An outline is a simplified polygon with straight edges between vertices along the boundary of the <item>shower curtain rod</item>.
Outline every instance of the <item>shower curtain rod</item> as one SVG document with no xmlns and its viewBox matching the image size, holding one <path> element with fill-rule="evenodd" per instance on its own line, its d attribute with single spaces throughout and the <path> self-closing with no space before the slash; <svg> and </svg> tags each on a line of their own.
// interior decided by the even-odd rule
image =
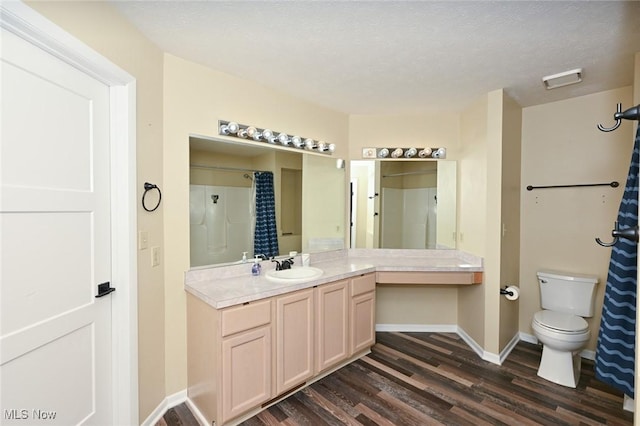
<svg viewBox="0 0 640 426">
<path fill-rule="evenodd" d="M 436 170 L 426 170 L 422 171 L 406 172 L 383 175 L 381 176 L 384 178 L 389 177 L 393 177 L 409 175 L 426 174 L 431 174 L 436 173 Z"/>
<path fill-rule="evenodd" d="M 235 172 L 267 172 L 263 170 L 248 169 L 244 168 L 237 168 L 227 167 L 213 166 L 201 165 L 193 164 L 189 167 L 191 168 L 212 169 L 213 169 L 217 170 Z"/>
</svg>

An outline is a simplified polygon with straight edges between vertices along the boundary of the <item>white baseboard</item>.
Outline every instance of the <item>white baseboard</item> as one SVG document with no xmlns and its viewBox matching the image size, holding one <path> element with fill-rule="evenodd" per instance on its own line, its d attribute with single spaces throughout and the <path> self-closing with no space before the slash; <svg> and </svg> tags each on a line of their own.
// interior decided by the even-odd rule
<svg viewBox="0 0 640 426">
<path fill-rule="evenodd" d="M 208 424 L 207 420 L 203 414 L 202 413 L 191 400 L 187 396 L 186 403 L 196 419 L 201 426 L 208 426 Z"/>
<path fill-rule="evenodd" d="M 519 334 L 520 340 L 528 343 L 537 344 L 539 343 L 537 338 L 533 335 L 526 333 L 520 332 Z"/>
<path fill-rule="evenodd" d="M 506 359 L 511 352 L 515 347 L 520 340 L 520 338 L 519 333 L 516 333 L 512 338 L 511 340 L 505 347 L 501 352 L 499 358 L 499 365 L 503 365 L 502 364 Z"/>
<path fill-rule="evenodd" d="M 454 324 L 448 325 L 449 324 L 439 325 L 411 324 L 376 324 L 375 330 L 381 332 L 427 332 L 458 333 L 458 326 Z"/>
<path fill-rule="evenodd" d="M 153 426 L 163 417 L 167 410 L 187 401 L 187 393 L 186 389 L 174 394 L 167 396 L 153 411 L 141 424 L 141 426 Z"/>
<path fill-rule="evenodd" d="M 469 335 L 461 328 L 457 326 L 457 333 L 474 351 L 480 358 L 488 361 L 493 362 L 487 355 L 483 348 Z"/>
<path fill-rule="evenodd" d="M 509 347 L 507 352 L 503 351 L 503 354 L 499 355 L 487 352 L 461 328 L 455 324 L 376 324 L 375 331 L 386 332 L 429 332 L 456 333 L 473 349 L 480 358 L 499 365 L 513 348 L 518 341 L 517 336 L 514 336 L 515 342 Z"/>
</svg>

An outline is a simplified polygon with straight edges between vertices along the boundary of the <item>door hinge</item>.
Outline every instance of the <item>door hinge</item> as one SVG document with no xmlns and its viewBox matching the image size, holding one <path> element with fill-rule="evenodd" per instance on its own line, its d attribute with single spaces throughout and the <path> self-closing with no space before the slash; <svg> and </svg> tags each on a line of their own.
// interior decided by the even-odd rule
<svg viewBox="0 0 640 426">
<path fill-rule="evenodd" d="M 105 296 L 115 291 L 116 289 L 111 287 L 109 282 L 104 282 L 106 283 L 99 284 L 98 287 L 98 294 L 94 297 L 99 298 Z"/>
</svg>

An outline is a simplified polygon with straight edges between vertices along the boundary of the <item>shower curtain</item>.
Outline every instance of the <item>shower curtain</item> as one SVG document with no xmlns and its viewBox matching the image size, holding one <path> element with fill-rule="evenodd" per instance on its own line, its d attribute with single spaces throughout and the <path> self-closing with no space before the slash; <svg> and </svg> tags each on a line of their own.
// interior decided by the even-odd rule
<svg viewBox="0 0 640 426">
<path fill-rule="evenodd" d="M 279 255 L 275 210 L 275 202 L 273 176 L 273 172 L 256 172 L 254 181 L 255 199 L 256 218 L 254 244 L 254 255 L 265 255 L 270 257 Z"/>
<path fill-rule="evenodd" d="M 605 293 L 595 361 L 595 372 L 598 379 L 620 390 L 630 397 L 634 398 L 634 373 L 637 271 L 637 244 L 634 240 L 620 238 L 612 248 L 611 257 Z M 640 125 L 636 135 L 629 173 L 618 215 L 619 230 L 638 226 L 638 183 L 640 132 Z"/>
</svg>

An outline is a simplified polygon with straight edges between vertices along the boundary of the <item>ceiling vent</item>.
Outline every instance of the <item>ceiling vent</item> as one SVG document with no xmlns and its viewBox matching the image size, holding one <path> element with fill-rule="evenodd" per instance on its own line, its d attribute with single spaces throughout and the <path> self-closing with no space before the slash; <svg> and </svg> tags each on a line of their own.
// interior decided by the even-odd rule
<svg viewBox="0 0 640 426">
<path fill-rule="evenodd" d="M 548 90 L 557 88 L 569 85 L 578 83 L 582 81 L 582 68 L 572 70 L 552 75 L 543 77 L 542 80 L 545 86 Z"/>
</svg>

